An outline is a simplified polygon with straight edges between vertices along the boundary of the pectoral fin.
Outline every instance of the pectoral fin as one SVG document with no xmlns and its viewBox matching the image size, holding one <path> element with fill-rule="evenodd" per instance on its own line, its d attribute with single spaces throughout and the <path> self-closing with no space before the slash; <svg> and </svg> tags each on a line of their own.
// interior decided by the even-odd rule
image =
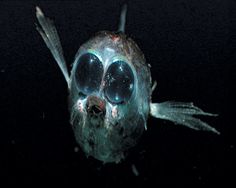
<svg viewBox="0 0 236 188">
<path fill-rule="evenodd" d="M 60 68 L 64 76 L 69 88 L 69 76 L 66 64 L 64 57 L 63 52 L 58 34 L 56 28 L 51 20 L 45 17 L 43 13 L 39 7 L 36 7 L 36 16 L 40 25 L 41 26 L 36 25 L 36 28 L 42 37 L 47 46 L 51 52 L 53 56 Z"/>
<path fill-rule="evenodd" d="M 150 114 L 154 117 L 171 121 L 177 124 L 183 125 L 196 130 L 200 130 L 209 131 L 213 132 L 217 134 L 221 134 L 217 130 L 209 125 L 205 122 L 201 121 L 199 118 L 193 117 L 194 115 L 213 116 L 217 116 L 216 114 L 208 113 L 193 105 L 193 103 L 178 102 L 166 101 L 167 102 L 157 103 L 151 103 L 150 106 Z"/>
</svg>

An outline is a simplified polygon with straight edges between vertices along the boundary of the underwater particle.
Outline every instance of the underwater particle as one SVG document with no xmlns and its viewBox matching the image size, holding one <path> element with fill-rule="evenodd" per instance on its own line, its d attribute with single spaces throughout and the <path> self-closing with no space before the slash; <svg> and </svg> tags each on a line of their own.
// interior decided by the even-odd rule
<svg viewBox="0 0 236 188">
<path fill-rule="evenodd" d="M 131 167 L 132 169 L 132 171 L 135 176 L 139 176 L 139 173 L 135 165 L 133 163 Z"/>
<path fill-rule="evenodd" d="M 43 111 L 42 116 L 43 121 L 45 118 L 45 113 Z"/>
<path fill-rule="evenodd" d="M 192 167 L 194 171 L 195 170 L 197 169 L 197 166 L 194 166 Z"/>
<path fill-rule="evenodd" d="M 13 140 L 15 139 L 11 140 L 11 144 L 14 145 L 15 144 L 15 140 Z"/>
<path fill-rule="evenodd" d="M 79 150 L 79 149 L 76 145 L 76 147 L 74 147 L 74 151 L 76 154 Z"/>
</svg>

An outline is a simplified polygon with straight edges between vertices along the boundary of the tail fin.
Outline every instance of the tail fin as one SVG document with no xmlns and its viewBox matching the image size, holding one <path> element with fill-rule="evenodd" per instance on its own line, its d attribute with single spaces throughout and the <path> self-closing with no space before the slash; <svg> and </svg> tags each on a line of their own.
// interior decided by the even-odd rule
<svg viewBox="0 0 236 188">
<path fill-rule="evenodd" d="M 213 132 L 217 134 L 221 134 L 217 130 L 206 123 L 195 117 L 192 116 L 194 115 L 213 116 L 217 116 L 216 114 L 208 113 L 193 105 L 193 103 L 178 102 L 166 101 L 167 102 L 159 103 L 151 103 L 150 106 L 150 114 L 154 117 L 171 121 L 177 124 L 183 125 L 196 130 L 200 130 L 209 131 Z"/>
</svg>

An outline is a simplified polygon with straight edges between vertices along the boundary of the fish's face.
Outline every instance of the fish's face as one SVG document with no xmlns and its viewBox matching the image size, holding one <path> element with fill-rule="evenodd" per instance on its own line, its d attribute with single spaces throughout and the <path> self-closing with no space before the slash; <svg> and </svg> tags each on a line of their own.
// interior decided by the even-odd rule
<svg viewBox="0 0 236 188">
<path fill-rule="evenodd" d="M 70 92 L 69 99 L 69 106 L 71 113 L 71 121 L 76 139 L 86 154 L 104 162 L 118 162 L 125 157 L 126 152 L 130 147 L 134 146 L 146 127 L 146 121 L 149 113 L 154 117 L 167 120 L 198 130 L 205 130 L 220 134 L 217 130 L 206 123 L 197 118 L 192 115 L 202 115 L 215 116 L 215 114 L 205 112 L 191 103 L 177 102 L 168 101 L 160 103 L 151 103 L 151 93 L 157 84 L 154 84 L 151 90 L 151 79 L 150 70 L 145 61 L 144 55 L 133 40 L 129 38 L 124 34 L 125 28 L 125 19 L 127 7 L 126 4 L 122 9 L 120 19 L 119 29 L 120 33 L 105 31 L 100 32 L 81 46 L 76 55 L 70 77 L 68 71 L 57 31 L 53 23 L 50 19 L 46 18 L 40 8 L 36 6 L 36 16 L 40 25 L 36 27 L 60 68 L 67 83 Z"/>
<path fill-rule="evenodd" d="M 146 124 L 147 117 L 149 113 L 149 106 L 151 91 L 151 79 L 149 67 L 146 65 L 144 56 L 134 41 L 123 34 L 105 31 L 99 33 L 94 37 L 81 46 L 75 58 L 70 79 L 70 92 L 69 101 L 71 113 L 71 121 L 76 139 L 86 154 L 104 162 L 118 162 L 125 157 L 126 151 L 131 147 L 135 145 L 138 139 L 142 134 Z"/>
</svg>

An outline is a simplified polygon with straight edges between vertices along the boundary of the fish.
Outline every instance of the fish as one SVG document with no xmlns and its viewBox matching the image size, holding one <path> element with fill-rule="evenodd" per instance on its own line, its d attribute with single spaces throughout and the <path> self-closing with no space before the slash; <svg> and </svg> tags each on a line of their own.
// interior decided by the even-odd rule
<svg viewBox="0 0 236 188">
<path fill-rule="evenodd" d="M 76 54 L 69 74 L 58 32 L 53 21 L 46 17 L 40 8 L 36 5 L 36 17 L 38 21 L 36 28 L 53 56 L 63 74 L 68 87 L 69 99 L 68 105 L 70 113 L 70 120 L 76 141 L 85 154 L 105 163 L 119 163 L 125 160 L 128 154 L 130 149 L 136 145 L 142 136 L 143 132 L 147 130 L 147 118 L 152 117 L 170 121 L 175 124 L 182 125 L 197 130 L 209 131 L 220 135 L 220 132 L 195 116 L 218 116 L 215 114 L 206 112 L 196 106 L 191 102 L 182 102 L 168 101 L 157 103 L 152 102 L 152 94 L 156 87 L 156 81 L 153 82 L 151 76 L 151 66 L 146 62 L 144 54 L 134 40 L 125 34 L 125 28 L 127 9 L 127 5 L 124 5 L 121 10 L 119 26 L 117 31 L 110 31 L 104 30 L 97 33 L 80 46 Z"/>
</svg>

